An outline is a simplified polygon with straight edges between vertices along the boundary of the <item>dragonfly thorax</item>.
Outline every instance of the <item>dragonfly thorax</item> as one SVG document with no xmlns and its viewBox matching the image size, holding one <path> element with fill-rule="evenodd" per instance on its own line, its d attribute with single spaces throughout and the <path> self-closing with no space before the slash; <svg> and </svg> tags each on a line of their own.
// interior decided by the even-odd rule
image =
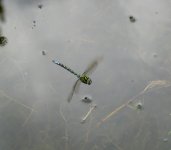
<svg viewBox="0 0 171 150">
<path fill-rule="evenodd" d="M 89 85 L 92 83 L 92 80 L 87 76 L 83 74 L 82 76 L 81 74 L 80 81 L 82 82 Z"/>
</svg>

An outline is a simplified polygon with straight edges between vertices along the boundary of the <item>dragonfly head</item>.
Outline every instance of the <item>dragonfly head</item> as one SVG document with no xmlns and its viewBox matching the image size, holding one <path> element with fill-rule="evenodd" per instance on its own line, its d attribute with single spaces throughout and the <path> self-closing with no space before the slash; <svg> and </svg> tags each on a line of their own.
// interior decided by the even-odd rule
<svg viewBox="0 0 171 150">
<path fill-rule="evenodd" d="M 81 82 L 82 82 L 89 85 L 92 83 L 92 80 L 87 76 L 83 74 L 80 78 Z"/>
<path fill-rule="evenodd" d="M 87 80 L 87 84 L 89 85 L 93 82 L 92 81 L 89 77 Z"/>
</svg>

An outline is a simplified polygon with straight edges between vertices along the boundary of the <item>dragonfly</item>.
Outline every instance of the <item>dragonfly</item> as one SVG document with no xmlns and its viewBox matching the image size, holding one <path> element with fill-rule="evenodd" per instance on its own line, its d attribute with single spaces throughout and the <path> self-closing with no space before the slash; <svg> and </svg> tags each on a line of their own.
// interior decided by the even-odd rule
<svg viewBox="0 0 171 150">
<path fill-rule="evenodd" d="M 89 85 L 93 84 L 92 83 L 92 81 L 90 77 L 89 76 L 95 69 L 99 63 L 102 59 L 102 57 L 97 57 L 99 58 L 94 59 L 88 66 L 85 71 L 81 74 L 79 74 L 74 71 L 70 68 L 66 66 L 57 60 L 57 59 L 51 61 L 55 64 L 58 65 L 68 71 L 74 75 L 78 78 L 73 86 L 71 91 L 68 97 L 68 102 L 70 102 L 74 94 L 74 93 L 78 93 L 81 82 L 82 83 Z"/>
</svg>

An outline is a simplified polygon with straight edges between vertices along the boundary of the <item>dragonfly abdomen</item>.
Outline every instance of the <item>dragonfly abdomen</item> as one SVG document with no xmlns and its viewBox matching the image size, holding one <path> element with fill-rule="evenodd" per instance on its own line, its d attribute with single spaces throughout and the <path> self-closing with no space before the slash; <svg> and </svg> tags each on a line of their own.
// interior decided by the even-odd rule
<svg viewBox="0 0 171 150">
<path fill-rule="evenodd" d="M 78 74 L 68 67 L 56 60 L 52 60 L 52 62 L 58 65 L 67 70 L 71 73 L 75 75 L 79 78 L 80 78 L 80 75 Z"/>
</svg>

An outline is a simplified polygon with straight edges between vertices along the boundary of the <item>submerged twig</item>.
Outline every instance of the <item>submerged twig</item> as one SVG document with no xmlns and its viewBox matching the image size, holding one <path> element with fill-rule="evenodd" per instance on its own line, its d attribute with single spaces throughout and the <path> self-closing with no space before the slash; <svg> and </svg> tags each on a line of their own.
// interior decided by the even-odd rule
<svg viewBox="0 0 171 150">
<path fill-rule="evenodd" d="M 166 80 L 155 80 L 153 81 L 152 81 L 146 86 L 142 92 L 143 93 L 144 93 L 150 89 L 154 89 L 155 88 L 159 89 L 160 88 L 167 87 L 171 86 L 171 82 Z"/>
<path fill-rule="evenodd" d="M 85 142 L 86 144 L 88 141 L 90 132 L 91 124 L 93 119 L 91 115 L 90 119 L 89 124 L 87 129 Z"/>
<path fill-rule="evenodd" d="M 69 136 L 68 133 L 67 124 L 68 124 L 67 120 L 64 115 L 62 109 L 61 104 L 59 110 L 61 116 L 65 123 L 65 137 L 64 135 L 65 142 L 65 150 L 69 150 L 68 149 Z"/>
<path fill-rule="evenodd" d="M 81 123 L 85 123 L 86 120 L 92 112 L 97 106 L 95 103 L 93 106 L 92 104 L 89 110 L 85 116 L 83 118 L 81 122 Z"/>
<path fill-rule="evenodd" d="M 25 76 L 22 70 L 22 67 L 18 64 L 17 60 L 16 60 L 11 57 L 7 59 L 10 59 L 18 70 L 21 75 L 21 77 L 24 83 L 24 90 L 26 87 L 26 81 Z"/>
<path fill-rule="evenodd" d="M 112 116 L 114 115 L 124 108 L 132 102 L 134 101 L 139 97 L 148 92 L 149 88 L 150 90 L 155 88 L 157 89 L 165 87 L 167 87 L 171 86 L 171 82 L 166 80 L 153 80 L 155 81 L 151 81 L 142 91 L 132 98 L 125 103 L 115 109 L 105 117 L 103 118 L 102 119 L 97 125 L 98 126 L 100 125 Z"/>
<path fill-rule="evenodd" d="M 19 102 L 15 99 L 5 93 L 4 91 L 0 90 L 0 94 L 3 94 L 7 99 L 8 97 L 9 101 L 12 101 L 28 109 L 32 111 L 35 111 L 33 108 L 26 105 L 20 102 Z"/>
<path fill-rule="evenodd" d="M 107 134 L 106 137 L 109 141 L 111 143 L 119 150 L 123 150 L 116 142 L 115 143 L 113 139 L 111 139 Z"/>
<path fill-rule="evenodd" d="M 10 102 L 14 102 L 18 104 L 19 105 L 23 106 L 25 108 L 30 110 L 30 112 L 28 116 L 22 125 L 23 126 L 25 126 L 30 118 L 33 112 L 35 112 L 37 111 L 33 109 L 33 108 L 26 105 L 20 102 L 19 102 L 15 99 L 5 93 L 4 91 L 0 90 L 0 94 L 4 95 L 5 97 L 9 99 L 9 103 L 8 101 L 7 106 Z"/>
<path fill-rule="evenodd" d="M 85 134 L 85 138 L 83 146 L 81 150 L 84 150 L 86 145 L 88 142 L 91 131 L 92 119 L 93 121 L 93 116 L 90 116 L 89 125 L 88 123 L 87 132 Z"/>
<path fill-rule="evenodd" d="M 120 106 L 115 109 L 113 110 L 115 111 L 113 111 L 106 116 L 107 117 L 102 118 L 102 120 L 96 124 L 98 125 L 96 126 L 99 126 L 108 119 L 112 116 L 114 115 L 122 109 L 126 107 L 127 105 L 127 103 L 124 104 Z"/>
<path fill-rule="evenodd" d="M 32 109 L 28 116 L 25 120 L 23 124 L 22 123 L 23 128 L 28 122 L 31 117 L 31 116 L 33 112 L 33 111 Z"/>
<path fill-rule="evenodd" d="M 28 117 L 27 117 L 22 125 L 23 127 L 26 126 L 26 125 L 30 119 L 34 111 L 37 112 L 33 109 L 29 112 L 29 113 Z M 32 105 L 32 108 L 36 108 L 35 107 L 35 105 L 38 103 L 36 103 Z"/>
</svg>

